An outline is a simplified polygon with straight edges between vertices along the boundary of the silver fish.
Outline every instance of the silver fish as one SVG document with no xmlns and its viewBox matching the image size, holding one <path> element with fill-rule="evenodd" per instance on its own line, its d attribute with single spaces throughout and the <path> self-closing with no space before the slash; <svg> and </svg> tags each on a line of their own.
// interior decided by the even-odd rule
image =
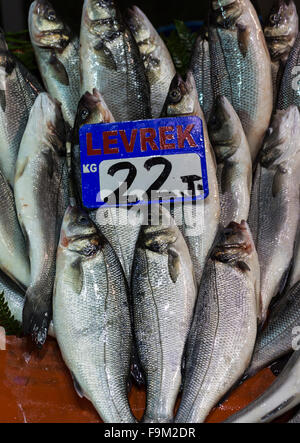
<svg viewBox="0 0 300 443">
<path fill-rule="evenodd" d="M 84 212 L 76 207 L 69 207 L 65 213 L 57 256 L 57 269 L 53 302 L 53 318 L 56 337 L 65 362 L 72 374 L 78 394 L 86 397 L 92 402 L 104 422 L 119 423 L 134 423 L 135 420 L 130 410 L 127 395 L 127 380 L 129 376 L 132 341 L 130 317 L 126 284 L 121 266 L 111 246 L 103 236 L 99 234 L 95 225 Z"/>
<path fill-rule="evenodd" d="M 298 172 L 300 157 L 300 115 L 296 106 L 292 106 L 285 111 L 278 111 L 274 117 L 260 155 L 260 160 L 256 170 L 251 200 L 249 222 L 257 249 L 261 268 L 261 321 L 265 321 L 270 303 L 280 290 L 282 282 L 290 268 L 299 217 L 299 176 Z"/>
<path fill-rule="evenodd" d="M 265 133 L 269 126 L 273 105 L 272 81 L 270 57 L 260 23 L 255 10 L 250 0 L 219 0 L 212 1 L 211 24 L 209 30 L 209 37 L 211 60 L 212 80 L 215 96 L 223 95 L 231 102 L 241 121 L 249 143 L 252 159 L 255 159 L 262 144 Z"/>
<path fill-rule="evenodd" d="M 164 42 L 145 14 L 136 6 L 129 8 L 127 13 L 128 23 L 139 48 L 144 64 L 150 86 L 151 96 L 151 112 L 153 118 L 159 118 L 168 93 L 170 84 L 176 73 L 172 58 Z"/>
<path fill-rule="evenodd" d="M 37 81 L 17 59 L 12 55 L 8 49 L 3 32 L 0 30 L 0 168 L 13 189 L 14 184 L 15 168 L 18 153 L 22 137 L 26 127 L 30 111 L 38 94 L 43 90 Z"/>
<path fill-rule="evenodd" d="M 255 343 L 257 328 L 256 295 L 257 267 L 257 256 L 248 225 L 244 222 L 240 225 L 233 223 L 224 231 L 206 266 L 197 301 L 194 318 L 187 344 L 182 399 L 175 419 L 175 423 L 196 423 L 203 422 L 211 410 L 216 404 L 240 378 L 249 364 Z"/>
<path fill-rule="evenodd" d="M 300 63 L 300 32 L 297 36 L 294 46 L 290 53 L 284 72 L 278 97 L 277 109 L 287 109 L 289 106 L 294 105 L 300 107 L 300 79 L 299 75 L 300 71 L 299 69 Z"/>
<path fill-rule="evenodd" d="M 239 223 L 243 220 L 248 220 L 250 204 L 250 198 L 252 183 L 252 164 L 249 146 L 239 118 L 229 101 L 224 97 L 217 97 L 212 115 L 208 125 L 209 135 L 217 160 L 217 176 L 219 185 L 221 205 L 221 223 L 225 227 L 232 221 Z"/>
<path fill-rule="evenodd" d="M 71 129 L 73 128 L 78 104 L 80 97 L 80 68 L 79 45 L 79 38 L 73 35 L 68 27 L 56 13 L 51 4 L 46 0 L 37 0 L 32 3 L 29 12 L 29 28 L 31 41 L 34 49 L 40 72 L 47 90 L 52 97 L 57 99 L 62 105 L 62 111 L 64 119 Z"/>
<path fill-rule="evenodd" d="M 195 81 L 191 72 L 188 72 L 185 82 L 179 75 L 175 76 L 170 87 L 169 94 L 165 104 L 162 116 L 167 117 L 192 116 L 197 116 L 202 120 L 205 143 L 207 169 L 209 186 L 209 196 L 204 200 L 198 200 L 196 204 L 186 203 L 182 206 L 177 203 L 172 213 L 177 224 L 180 228 L 188 245 L 195 270 L 196 280 L 199 286 L 201 280 L 203 269 L 208 255 L 214 241 L 219 227 L 220 213 L 220 205 L 219 192 L 216 174 L 216 166 L 214 154 L 209 140 L 207 127 L 201 107 L 200 106 Z"/>
<path fill-rule="evenodd" d="M 17 162 L 15 184 L 15 199 L 19 221 L 28 245 L 31 269 L 31 281 L 26 293 L 26 297 L 23 314 L 23 329 L 25 334 L 31 334 L 37 345 L 42 346 L 46 340 L 48 327 L 51 320 L 52 309 L 51 304 L 55 272 L 56 251 L 62 218 L 67 204 L 62 183 L 64 174 L 65 155 L 65 129 L 60 107 L 48 94 L 42 93 L 38 97 L 31 111 L 28 124 L 22 140 Z"/>
<path fill-rule="evenodd" d="M 193 313 L 197 292 L 193 272 L 193 267 L 186 243 L 169 212 L 161 208 L 159 214 L 162 219 L 154 223 L 152 218 L 151 225 L 142 227 L 138 241 L 134 260 L 132 280 L 132 294 L 134 329 L 138 354 L 147 381 L 147 404 L 143 422 L 154 423 L 172 422 L 174 409 L 181 383 L 181 365 L 185 344 L 192 320 Z"/>
<path fill-rule="evenodd" d="M 267 391 L 247 407 L 231 417 L 225 423 L 269 423 L 292 409 L 300 404 L 300 389 L 299 385 L 300 373 L 300 351 L 296 351 L 293 355 L 284 369 Z"/>
<path fill-rule="evenodd" d="M 84 0 L 80 40 L 81 74 L 82 83 L 81 88 L 82 95 L 87 91 L 92 92 L 96 87 L 103 96 L 109 108 L 117 121 L 137 120 L 151 118 L 150 89 L 144 66 L 138 47 L 130 30 L 125 23 L 113 0 Z"/>
</svg>

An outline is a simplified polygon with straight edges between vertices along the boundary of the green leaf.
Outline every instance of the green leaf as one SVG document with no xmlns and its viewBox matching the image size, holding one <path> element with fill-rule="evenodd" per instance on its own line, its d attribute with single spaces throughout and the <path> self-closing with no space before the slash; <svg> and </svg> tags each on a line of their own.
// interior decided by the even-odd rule
<svg viewBox="0 0 300 443">
<path fill-rule="evenodd" d="M 21 333 L 21 325 L 18 321 L 14 319 L 13 315 L 11 313 L 7 303 L 5 299 L 4 292 L 0 293 L 0 326 L 1 326 L 5 329 L 6 333 L 6 335 L 15 335 L 19 336 Z"/>
</svg>

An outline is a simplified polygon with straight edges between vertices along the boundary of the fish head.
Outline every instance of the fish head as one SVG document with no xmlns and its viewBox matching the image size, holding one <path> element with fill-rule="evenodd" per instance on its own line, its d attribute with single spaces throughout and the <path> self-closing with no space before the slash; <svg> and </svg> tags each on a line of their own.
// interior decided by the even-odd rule
<svg viewBox="0 0 300 443">
<path fill-rule="evenodd" d="M 117 9 L 114 0 L 85 0 L 83 9 L 85 14 L 89 21 L 96 22 L 96 21 L 109 20 L 112 18 L 116 17 L 117 13 Z"/>
<path fill-rule="evenodd" d="M 233 26 L 237 20 L 243 13 L 243 4 L 241 0 L 211 0 L 211 20 L 216 26 L 220 26 L 225 28 L 229 28 Z"/>
<path fill-rule="evenodd" d="M 167 98 L 165 102 L 164 107 L 162 112 L 162 116 L 165 117 L 188 116 L 199 115 L 199 110 L 200 106 L 195 81 L 192 73 L 189 71 L 187 75 L 185 80 L 177 73 L 173 79 L 170 86 Z"/>
<path fill-rule="evenodd" d="M 276 61 L 288 55 L 295 42 L 298 33 L 299 25 L 299 21 L 296 7 L 293 0 L 277 0 L 274 5 L 269 16 L 264 29 L 264 32 L 272 60 Z"/>
<path fill-rule="evenodd" d="M 209 137 L 215 152 L 218 163 L 222 163 L 227 159 L 234 155 L 241 143 L 241 135 L 239 131 L 239 127 L 236 123 L 236 114 L 227 98 L 223 96 L 219 96 L 215 101 L 214 107 L 210 119 L 208 123 Z"/>
<path fill-rule="evenodd" d="M 52 48 L 60 50 L 64 50 L 70 41 L 70 30 L 56 13 L 51 4 L 51 3 L 46 0 L 36 0 L 31 5 L 29 13 L 29 30 L 32 42 L 39 47 L 43 47 Z"/>
<path fill-rule="evenodd" d="M 156 48 L 155 42 L 153 37 L 153 33 L 156 32 L 148 19 L 144 13 L 136 6 L 131 6 L 133 7 L 128 8 L 127 13 L 126 20 L 130 28 L 139 47 L 140 52 L 145 60 Z"/>
</svg>

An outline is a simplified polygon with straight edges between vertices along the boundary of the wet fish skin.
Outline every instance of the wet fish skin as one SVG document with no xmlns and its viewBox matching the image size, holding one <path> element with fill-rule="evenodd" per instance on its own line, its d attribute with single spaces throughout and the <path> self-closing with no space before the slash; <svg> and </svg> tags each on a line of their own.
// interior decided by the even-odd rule
<svg viewBox="0 0 300 443">
<path fill-rule="evenodd" d="M 135 420 L 130 410 L 127 395 L 127 381 L 130 369 L 130 357 L 132 342 L 131 327 L 126 283 L 121 266 L 111 246 L 99 232 L 86 213 L 75 206 L 67 209 L 63 223 L 57 257 L 57 268 L 53 304 L 53 317 L 55 333 L 64 359 L 73 376 L 77 392 L 91 400 L 103 421 L 113 423 L 134 423 Z"/>
<path fill-rule="evenodd" d="M 257 328 L 256 295 L 257 280 L 260 276 L 256 274 L 257 264 L 257 256 L 255 252 L 255 248 L 248 225 L 244 221 L 241 225 L 232 222 L 221 235 L 206 265 L 198 296 L 194 317 L 186 348 L 183 391 L 181 402 L 174 423 L 199 423 L 203 422 L 211 410 L 217 403 L 240 378 L 249 364 L 255 343 Z"/>
<path fill-rule="evenodd" d="M 130 30 L 125 23 L 113 0 L 103 0 L 99 3 L 92 0 L 84 0 L 80 39 L 81 75 L 81 93 L 90 92 L 95 88 L 102 94 L 109 108 L 117 121 L 127 121 L 151 118 L 150 93 L 150 88 L 138 47 Z"/>
<path fill-rule="evenodd" d="M 299 387 L 300 369 L 300 351 L 295 351 L 284 369 L 267 391 L 247 407 L 231 417 L 225 423 L 267 423 L 271 422 L 300 404 L 300 391 Z"/>
<path fill-rule="evenodd" d="M 21 140 L 26 127 L 30 111 L 38 94 L 43 90 L 37 81 L 27 70 L 11 53 L 8 49 L 4 34 L 1 30 L 0 32 L 0 167 L 4 175 L 13 189 L 14 184 L 15 166 Z"/>
<path fill-rule="evenodd" d="M 159 118 L 168 93 L 169 87 L 176 73 L 172 58 L 164 42 L 145 14 L 136 6 L 133 6 L 127 10 L 127 21 L 134 37 L 138 45 L 144 64 L 150 86 L 151 104 L 151 112 L 153 118 Z"/>
<path fill-rule="evenodd" d="M 300 115 L 296 106 L 292 106 L 285 111 L 278 111 L 273 118 L 270 128 L 260 155 L 260 160 L 257 167 L 254 180 L 249 217 L 249 223 L 252 231 L 258 254 L 261 267 L 261 322 L 265 321 L 270 302 L 280 291 L 282 282 L 291 265 L 299 217 L 299 186 L 298 171 L 300 156 L 300 146 L 299 142 L 300 130 Z"/>
<path fill-rule="evenodd" d="M 67 204 L 65 191 L 62 185 L 65 171 L 65 128 L 60 107 L 48 94 L 42 93 L 38 97 L 31 111 L 28 124 L 21 143 L 16 169 L 15 186 L 15 199 L 18 217 L 22 229 L 28 245 L 31 269 L 31 281 L 27 290 L 23 313 L 23 328 L 24 334 L 31 334 L 35 343 L 40 347 L 44 344 L 52 314 L 52 294 L 55 275 L 55 267 L 56 251 L 62 218 Z"/>
<path fill-rule="evenodd" d="M 29 28 L 30 36 L 38 64 L 40 72 L 47 90 L 52 97 L 57 99 L 62 105 L 62 112 L 65 120 L 69 127 L 73 129 L 78 104 L 80 97 L 80 75 L 79 38 L 71 33 L 69 28 L 56 13 L 51 4 L 46 0 L 36 0 L 31 4 L 29 12 Z"/>
<path fill-rule="evenodd" d="M 284 72 L 279 93 L 278 100 L 277 109 L 287 109 L 289 106 L 294 105 L 300 107 L 299 91 L 300 91 L 299 73 L 300 57 L 300 32 L 297 36 L 294 46 L 290 53 Z"/>
<path fill-rule="evenodd" d="M 193 273 L 193 267 L 186 243 L 169 212 L 161 208 L 161 219 L 159 224 L 151 220 L 152 225 L 142 226 L 137 245 L 133 268 L 132 285 L 133 321 L 137 350 L 147 383 L 147 404 L 143 422 L 150 423 L 157 423 L 172 422 L 175 404 L 181 383 L 181 366 L 185 343 L 190 328 L 197 291 Z"/>
<path fill-rule="evenodd" d="M 248 220 L 250 204 L 250 198 L 252 183 L 252 161 L 249 146 L 240 121 L 230 102 L 224 97 L 218 97 L 215 102 L 211 118 L 208 124 L 209 134 L 210 140 L 216 156 L 218 166 L 217 169 L 217 176 L 219 185 L 221 205 L 221 223 L 225 228 L 232 221 L 239 223 L 243 220 Z"/>
<path fill-rule="evenodd" d="M 229 3 L 223 0 L 212 2 L 211 15 L 211 22 L 209 30 L 209 42 L 211 58 L 212 83 L 215 97 L 223 95 L 231 102 L 241 121 L 250 146 L 252 160 L 255 159 L 262 144 L 265 133 L 268 128 L 272 112 L 273 104 L 272 81 L 270 57 L 258 17 L 250 0 L 236 0 Z"/>
</svg>

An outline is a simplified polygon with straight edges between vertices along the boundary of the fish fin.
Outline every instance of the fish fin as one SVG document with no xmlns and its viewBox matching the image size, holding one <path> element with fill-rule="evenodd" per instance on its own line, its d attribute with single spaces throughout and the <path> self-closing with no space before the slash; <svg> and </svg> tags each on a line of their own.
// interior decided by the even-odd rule
<svg viewBox="0 0 300 443">
<path fill-rule="evenodd" d="M 4 113 L 6 109 L 6 97 L 5 90 L 0 90 L 0 105 L 3 111 Z"/>
<path fill-rule="evenodd" d="M 238 268 L 242 271 L 244 272 L 251 271 L 250 267 L 243 261 L 239 261 L 237 264 Z"/>
<path fill-rule="evenodd" d="M 101 41 L 99 44 L 98 44 L 94 47 L 95 51 L 99 52 L 101 57 L 101 64 L 105 67 L 111 70 L 117 71 L 118 69 L 112 54 L 111 53 L 104 45 Z"/>
<path fill-rule="evenodd" d="M 55 78 L 57 78 L 62 85 L 69 86 L 70 84 L 69 77 L 67 72 L 64 66 L 58 59 L 55 54 L 56 53 L 52 53 L 49 60 L 49 64 L 52 68 L 54 70 Z"/>
<path fill-rule="evenodd" d="M 230 174 L 229 170 L 232 168 L 234 168 L 234 165 L 233 164 L 229 162 L 225 162 L 223 166 L 222 172 L 221 175 L 221 190 L 222 194 L 229 193 L 231 194 L 232 193 L 230 180 L 229 181 L 228 177 Z"/>
<path fill-rule="evenodd" d="M 26 157 L 21 165 L 20 164 L 16 172 L 15 178 L 15 182 L 21 178 L 24 172 L 29 161 L 29 157 Z"/>
<path fill-rule="evenodd" d="M 78 295 L 82 292 L 83 284 L 82 262 L 80 257 L 79 257 L 71 264 L 72 270 L 72 282 L 74 290 Z"/>
<path fill-rule="evenodd" d="M 47 169 L 48 174 L 50 178 L 52 178 L 54 173 L 54 161 L 53 157 L 52 152 L 50 149 L 46 149 L 42 151 L 42 155 L 43 155 L 46 161 Z"/>
<path fill-rule="evenodd" d="M 238 33 L 238 42 L 240 51 L 244 58 L 247 56 L 249 46 L 250 36 L 250 30 L 247 26 L 241 25 L 237 25 Z"/>
<path fill-rule="evenodd" d="M 80 398 L 84 398 L 85 397 L 83 393 L 83 391 L 73 372 L 71 371 L 70 370 L 71 374 L 73 380 L 74 388 L 77 394 Z"/>
<path fill-rule="evenodd" d="M 273 181 L 272 190 L 272 194 L 275 199 L 279 193 L 283 188 L 283 179 L 284 179 L 287 172 L 287 170 L 282 167 L 281 167 L 279 168 L 278 168 L 275 174 Z"/>
<path fill-rule="evenodd" d="M 181 266 L 180 259 L 178 254 L 175 250 L 169 249 L 168 252 L 168 264 L 169 274 L 174 284 L 177 282 L 180 272 Z"/>
<path fill-rule="evenodd" d="M 23 331 L 24 335 L 31 335 L 34 343 L 36 344 L 38 348 L 42 348 L 47 338 L 49 326 L 52 318 L 52 312 L 51 297 L 48 303 L 44 301 L 39 300 L 35 297 L 31 288 L 29 288 L 26 293 L 23 311 Z"/>
</svg>

